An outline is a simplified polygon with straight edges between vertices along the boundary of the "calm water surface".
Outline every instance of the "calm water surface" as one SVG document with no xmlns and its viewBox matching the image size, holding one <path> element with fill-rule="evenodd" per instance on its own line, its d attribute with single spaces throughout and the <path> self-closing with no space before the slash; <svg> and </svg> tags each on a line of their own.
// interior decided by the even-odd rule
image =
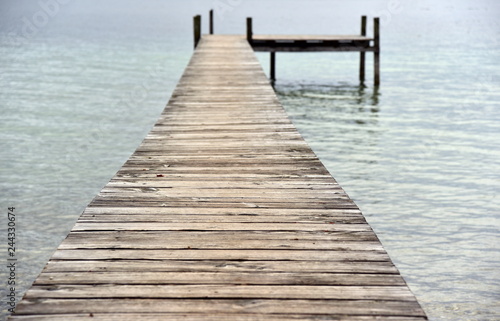
<svg viewBox="0 0 500 321">
<path fill-rule="evenodd" d="M 359 29 L 359 17 L 363 14 L 382 17 L 382 85 L 377 90 L 372 87 L 371 55 L 368 55 L 367 86 L 361 86 L 357 80 L 358 53 L 277 53 L 277 93 L 299 130 L 333 175 L 360 207 L 431 320 L 500 320 L 499 192 L 500 188 L 500 31 L 500 3 L 496 1 L 332 1 L 166 1 L 155 0 L 63 1 L 56 7 L 45 9 L 36 1 L 21 0 L 0 2 L 0 163 L 0 200 L 3 210 L 15 205 L 18 219 L 18 300 L 30 285 L 86 206 L 133 152 L 160 114 L 192 53 L 192 15 L 202 13 L 205 25 L 208 9 L 216 7 L 216 33 L 244 33 L 245 16 L 253 16 L 255 33 L 324 33 L 356 34 Z M 269 56 L 259 53 L 258 57 L 267 72 Z M 6 262 L 6 241 L 0 247 L 2 261 Z M 2 298 L 2 316 L 6 317 L 6 304 Z M 7 272 L 3 267 L 0 282 L 6 280 Z"/>
</svg>

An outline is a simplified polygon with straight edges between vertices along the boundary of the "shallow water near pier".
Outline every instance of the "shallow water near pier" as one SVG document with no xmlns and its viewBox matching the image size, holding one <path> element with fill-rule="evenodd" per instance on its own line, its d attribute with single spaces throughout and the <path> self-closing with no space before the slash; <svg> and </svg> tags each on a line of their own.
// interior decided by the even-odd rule
<svg viewBox="0 0 500 321">
<path fill-rule="evenodd" d="M 361 14 L 369 15 L 368 35 L 371 35 L 371 16 L 381 16 L 382 79 L 380 88 L 374 88 L 372 80 L 372 54 L 367 54 L 367 80 L 363 86 L 358 81 L 358 53 L 278 53 L 276 90 L 280 100 L 300 132 L 336 179 L 359 206 L 431 320 L 500 320 L 500 248 L 499 244 L 500 138 L 500 4 L 496 1 L 319 1 L 224 1 L 148 1 L 118 0 L 61 1 L 50 10 L 33 1 L 1 2 L 0 7 L 0 133 L 2 145 L 0 152 L 0 197 L 2 208 L 17 207 L 17 294 L 18 300 L 31 284 L 85 207 L 134 151 L 160 114 L 192 54 L 192 15 L 201 14 L 206 27 L 208 9 L 215 8 L 215 33 L 245 33 L 245 17 L 253 16 L 255 33 L 314 34 L 357 34 Z M 267 73 L 270 54 L 258 53 L 258 57 Z M 7 241 L 0 244 L 2 267 L 7 259 Z M 8 269 L 2 268 L 0 282 L 6 283 Z M 1 299 L 2 317 L 6 317 L 6 300 Z M 6 236 L 6 220 L 0 228 Z M 8 295 L 2 285 L 2 299 Z"/>
</svg>

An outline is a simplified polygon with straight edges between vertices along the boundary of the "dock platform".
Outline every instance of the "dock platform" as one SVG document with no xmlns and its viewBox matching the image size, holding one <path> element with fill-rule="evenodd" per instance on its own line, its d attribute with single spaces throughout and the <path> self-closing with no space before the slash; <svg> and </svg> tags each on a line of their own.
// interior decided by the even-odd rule
<svg viewBox="0 0 500 321">
<path fill-rule="evenodd" d="M 424 312 L 358 208 L 329 173 L 289 120 L 245 36 L 205 35 L 201 39 L 167 106 L 154 127 L 131 157 L 88 206 L 17 307 L 10 321 L 47 320 L 211 320 L 215 321 L 266 320 L 352 320 L 357 321 L 380 320 L 416 321 L 427 320 Z"/>
<path fill-rule="evenodd" d="M 270 79 L 273 86 L 276 79 L 276 53 L 279 52 L 344 52 L 360 52 L 359 73 L 360 84 L 364 84 L 365 78 L 365 56 L 366 52 L 373 52 L 374 74 L 374 86 L 380 86 L 380 21 L 378 17 L 373 19 L 373 38 L 367 37 L 367 16 L 361 16 L 361 30 L 360 35 L 264 35 L 260 34 L 256 35 L 253 32 L 253 25 L 252 18 L 247 18 L 247 40 L 255 51 L 270 52 Z M 209 25 L 213 25 L 212 18 Z M 197 34 L 202 34 L 200 29 Z M 213 27 L 210 31 L 213 32 Z"/>
<path fill-rule="evenodd" d="M 300 52 L 309 51 L 348 51 L 365 52 L 377 50 L 369 43 L 375 39 L 364 36 L 354 35 L 252 35 L 251 42 L 254 51 L 276 52 L 280 51 L 285 52 L 292 52 L 296 51 Z"/>
</svg>

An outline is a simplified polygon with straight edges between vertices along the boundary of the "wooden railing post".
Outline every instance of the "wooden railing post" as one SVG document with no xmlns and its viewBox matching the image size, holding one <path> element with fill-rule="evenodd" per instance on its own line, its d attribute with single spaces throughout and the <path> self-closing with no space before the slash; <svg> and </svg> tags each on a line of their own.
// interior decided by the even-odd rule
<svg viewBox="0 0 500 321">
<path fill-rule="evenodd" d="M 201 38 L 201 17 L 200 15 L 196 15 L 193 19 L 194 40 L 194 48 L 196 48 Z"/>
<path fill-rule="evenodd" d="M 360 55 L 359 75 L 359 79 L 361 83 L 364 83 L 365 77 L 365 52 L 361 52 Z M 361 23 L 361 36 L 366 36 L 366 32 L 367 18 L 366 16 L 362 16 Z"/>
<path fill-rule="evenodd" d="M 247 40 L 251 45 L 253 33 L 252 26 L 252 19 L 251 17 L 247 17 L 247 21 L 246 19 L 247 25 Z"/>
<path fill-rule="evenodd" d="M 380 31 L 379 18 L 374 18 L 374 86 L 379 86 L 380 84 Z"/>
<path fill-rule="evenodd" d="M 211 9 L 209 13 L 209 34 L 213 34 L 214 33 L 214 29 L 213 14 L 213 9 Z"/>
</svg>

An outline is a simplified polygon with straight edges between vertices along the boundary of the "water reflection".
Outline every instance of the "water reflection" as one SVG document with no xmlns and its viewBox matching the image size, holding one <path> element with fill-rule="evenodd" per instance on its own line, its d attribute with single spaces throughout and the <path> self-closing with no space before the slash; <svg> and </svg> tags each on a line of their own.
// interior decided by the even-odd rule
<svg viewBox="0 0 500 321">
<path fill-rule="evenodd" d="M 308 98 L 317 99 L 351 101 L 355 104 L 360 105 L 366 105 L 377 106 L 379 102 L 379 87 L 375 87 L 370 89 L 363 84 L 357 85 L 342 84 L 338 85 L 322 85 L 314 84 L 292 83 L 281 83 L 275 87 L 277 95 L 285 97 Z M 372 111 L 377 113 L 378 109 Z"/>
<path fill-rule="evenodd" d="M 380 127 L 379 120 L 380 113 L 379 100 L 380 93 L 378 88 L 368 88 L 362 85 L 343 84 L 329 85 L 324 85 L 297 83 L 280 84 L 275 89 L 288 114 L 302 135 L 334 176 L 336 176 L 335 172 L 345 164 L 359 164 L 360 169 L 351 173 L 349 180 L 369 180 L 374 178 L 370 167 L 378 163 L 380 150 L 378 147 L 383 131 Z"/>
<path fill-rule="evenodd" d="M 499 109 L 489 108 L 495 102 L 479 96 L 484 112 L 471 121 L 470 110 L 447 118 L 446 111 L 462 103 L 463 98 L 473 94 L 465 92 L 455 97 L 446 96 L 446 90 L 440 95 L 419 95 L 418 91 L 388 88 L 383 99 L 380 90 L 345 84 L 337 85 L 281 84 L 277 88 L 278 95 L 297 128 L 330 172 L 361 209 L 396 265 L 426 310 L 438 315 L 455 315 L 446 320 L 494 320 L 491 308 L 497 301 L 499 255 L 500 251 L 494 240 L 499 233 L 493 222 L 499 208 L 498 189 L 498 160 L 500 156 L 498 147 L 498 133 L 491 129 L 498 126 Z"/>
<path fill-rule="evenodd" d="M 291 118 L 298 121 L 303 120 L 316 121 L 315 126 L 325 126 L 331 129 L 344 127 L 348 124 L 353 125 L 364 125 L 377 126 L 378 120 L 378 114 L 380 110 L 378 105 L 380 93 L 378 88 L 368 88 L 363 85 L 351 85 L 347 84 L 333 85 L 325 85 L 294 83 L 285 83 L 276 87 L 276 92 L 286 109 Z M 331 126 L 334 124 L 338 126 Z"/>
</svg>

